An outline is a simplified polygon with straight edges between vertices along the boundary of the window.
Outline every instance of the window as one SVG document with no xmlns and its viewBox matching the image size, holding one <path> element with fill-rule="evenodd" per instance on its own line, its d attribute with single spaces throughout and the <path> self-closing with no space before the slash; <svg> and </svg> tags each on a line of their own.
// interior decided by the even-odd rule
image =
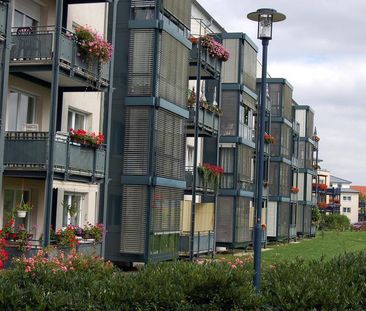
<svg viewBox="0 0 366 311">
<path fill-rule="evenodd" d="M 35 27 L 38 25 L 38 21 L 23 13 L 15 9 L 14 14 L 13 27 Z"/>
<path fill-rule="evenodd" d="M 86 123 L 87 115 L 84 113 L 73 110 L 69 110 L 68 113 L 68 129 L 72 128 L 75 129 L 81 129 L 85 130 L 86 128 Z"/>
<path fill-rule="evenodd" d="M 62 226 L 65 227 L 70 224 L 73 225 L 81 226 L 83 225 L 82 216 L 82 205 L 83 199 L 81 194 L 64 194 L 64 199 L 62 203 L 63 207 L 63 219 Z"/>
<path fill-rule="evenodd" d="M 195 147 L 187 145 L 187 166 L 189 167 L 193 167 L 193 160 L 194 152 L 194 148 Z"/>
<path fill-rule="evenodd" d="M 5 225 L 12 216 L 14 212 L 15 207 L 23 200 L 24 203 L 29 203 L 31 199 L 31 194 L 29 190 L 9 189 L 4 189 L 4 211 L 3 224 Z M 27 214 L 25 218 L 14 217 L 15 222 L 15 226 L 24 225 L 28 230 L 30 227 L 30 221 L 31 217 L 30 216 L 31 212 L 27 212 Z"/>
<path fill-rule="evenodd" d="M 248 140 L 252 140 L 252 133 L 253 125 L 251 119 L 252 121 L 253 113 L 249 106 L 243 105 L 245 106 L 240 105 L 239 110 L 239 136 L 244 138 Z"/>
<path fill-rule="evenodd" d="M 8 98 L 6 116 L 6 122 L 5 131 L 21 131 L 25 130 L 27 124 L 31 124 L 36 123 L 36 98 L 28 94 L 22 93 L 18 91 L 12 90 L 9 95 Z"/>
<path fill-rule="evenodd" d="M 351 208 L 344 207 L 343 210 L 344 213 L 350 213 L 351 212 Z"/>
</svg>

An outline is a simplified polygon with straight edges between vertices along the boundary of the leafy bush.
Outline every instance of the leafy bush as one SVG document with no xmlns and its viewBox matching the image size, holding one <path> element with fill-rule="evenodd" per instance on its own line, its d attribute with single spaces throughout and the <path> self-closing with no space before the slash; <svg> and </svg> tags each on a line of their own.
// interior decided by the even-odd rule
<svg viewBox="0 0 366 311">
<path fill-rule="evenodd" d="M 95 258 L 73 254 L 69 256 L 62 255 L 48 259 L 40 255 L 32 260 L 19 259 L 12 270 L 5 270 L 0 273 L 0 310 L 7 310 L 193 310 L 366 310 L 366 252 L 342 255 L 329 261 L 322 260 L 285 262 L 263 270 L 262 291 L 260 295 L 256 294 L 252 284 L 252 266 L 238 261 L 194 264 L 187 262 L 173 262 L 158 264 L 150 264 L 137 273 L 122 273 L 111 266 Z"/>
<path fill-rule="evenodd" d="M 330 230 L 335 230 L 342 231 L 349 230 L 350 228 L 350 221 L 348 217 L 344 215 L 336 214 L 328 214 L 330 215 L 323 214 L 320 221 L 320 225 L 323 229 Z"/>
</svg>

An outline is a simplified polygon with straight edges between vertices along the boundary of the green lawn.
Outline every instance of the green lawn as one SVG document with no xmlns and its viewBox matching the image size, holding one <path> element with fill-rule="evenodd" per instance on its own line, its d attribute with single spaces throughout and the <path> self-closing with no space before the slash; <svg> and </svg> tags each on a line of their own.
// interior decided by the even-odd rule
<svg viewBox="0 0 366 311">
<path fill-rule="evenodd" d="M 346 252 L 351 252 L 363 250 L 366 250 L 366 231 L 350 231 L 344 232 L 324 231 L 323 234 L 318 232 L 317 237 L 298 240 L 298 243 L 280 243 L 276 245 L 272 244 L 268 245 L 266 250 L 263 250 L 262 255 L 262 262 L 264 266 L 268 266 L 271 264 L 280 262 L 286 260 L 291 261 L 297 258 L 302 258 L 306 260 L 325 258 L 326 259 L 330 259 L 335 256 L 340 255 Z M 217 258 L 226 258 L 228 261 L 242 256 L 234 256 L 231 254 L 217 254 Z M 249 256 L 252 252 L 249 251 L 243 254 L 243 257 Z"/>
<path fill-rule="evenodd" d="M 295 243 L 274 245 L 268 245 L 269 250 L 263 251 L 262 256 L 263 264 L 266 265 L 285 260 L 292 260 L 300 257 L 306 259 L 318 259 L 323 256 L 325 259 L 329 259 L 335 256 L 348 252 L 366 250 L 366 231 L 357 232 L 357 231 L 338 232 L 330 231 L 325 231 L 323 234 L 319 232 L 316 238 L 299 240 L 299 243 Z"/>
</svg>

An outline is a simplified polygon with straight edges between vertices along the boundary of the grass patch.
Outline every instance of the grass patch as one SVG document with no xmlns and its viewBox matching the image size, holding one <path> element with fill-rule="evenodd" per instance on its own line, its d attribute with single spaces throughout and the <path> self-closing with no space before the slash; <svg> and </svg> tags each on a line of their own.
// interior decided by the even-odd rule
<svg viewBox="0 0 366 311">
<path fill-rule="evenodd" d="M 318 233 L 315 238 L 299 240 L 299 243 L 282 243 L 275 245 L 268 245 L 268 250 L 262 252 L 262 264 L 267 267 L 272 264 L 287 261 L 292 261 L 298 258 L 303 258 L 305 261 L 323 258 L 329 260 L 334 257 L 346 253 L 366 250 L 366 231 L 347 231 L 343 232 L 329 231 L 325 231 L 322 233 Z M 228 260 L 239 258 L 230 254 L 217 254 L 217 258 L 225 257 Z M 242 256 L 249 256 L 249 252 Z"/>
<path fill-rule="evenodd" d="M 366 231 L 347 231 L 343 232 L 329 231 L 323 231 L 323 233 L 319 233 L 315 238 L 300 240 L 300 243 L 283 244 L 269 247 L 274 249 L 262 253 L 263 265 L 268 265 L 272 263 L 286 260 L 291 261 L 297 258 L 302 258 L 305 260 L 319 259 L 323 257 L 327 260 L 347 252 L 352 252 L 366 250 Z"/>
</svg>

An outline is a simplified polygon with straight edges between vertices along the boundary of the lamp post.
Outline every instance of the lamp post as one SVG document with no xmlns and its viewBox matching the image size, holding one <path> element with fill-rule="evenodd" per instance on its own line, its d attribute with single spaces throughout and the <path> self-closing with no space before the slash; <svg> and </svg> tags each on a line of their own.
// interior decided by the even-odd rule
<svg viewBox="0 0 366 311">
<path fill-rule="evenodd" d="M 260 93 L 260 104 L 258 110 L 259 119 L 258 122 L 258 130 L 256 142 L 257 146 L 256 169 L 256 197 L 255 201 L 256 213 L 254 236 L 254 270 L 255 268 L 254 282 L 257 292 L 260 290 L 261 262 L 261 251 L 262 221 L 263 185 L 264 163 L 264 146 L 265 124 L 265 113 L 266 91 L 267 59 L 267 53 L 269 41 L 272 39 L 272 26 L 273 22 L 277 22 L 285 20 L 286 16 L 272 9 L 264 8 L 248 14 L 248 19 L 258 22 L 258 31 L 257 36 L 262 42 L 263 51 L 262 58 L 262 75 Z"/>
</svg>

